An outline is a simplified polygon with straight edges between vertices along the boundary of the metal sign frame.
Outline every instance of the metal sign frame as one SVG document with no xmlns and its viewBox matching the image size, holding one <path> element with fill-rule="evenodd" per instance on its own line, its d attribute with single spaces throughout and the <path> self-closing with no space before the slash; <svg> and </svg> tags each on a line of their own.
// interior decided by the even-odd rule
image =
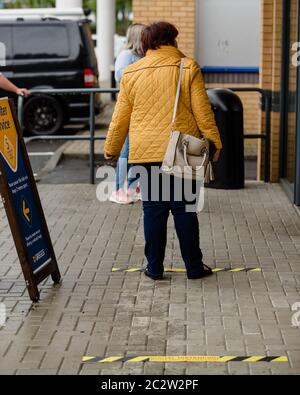
<svg viewBox="0 0 300 395">
<path fill-rule="evenodd" d="M 42 230 L 50 255 L 51 261 L 41 267 L 41 269 L 34 272 L 29 259 L 25 241 L 22 235 L 20 221 L 14 207 L 13 199 L 2 163 L 0 162 L 0 191 L 10 227 L 25 280 L 29 295 L 32 301 L 35 302 L 39 301 L 40 295 L 38 288 L 38 284 L 51 275 L 52 279 L 56 284 L 60 282 L 61 277 L 45 217 L 31 166 L 25 144 L 22 136 L 22 132 L 20 127 L 12 99 L 7 101 L 10 107 L 19 144 L 20 144 L 28 177 L 28 182 L 34 197 L 34 204 L 39 216 L 42 226 Z"/>
</svg>

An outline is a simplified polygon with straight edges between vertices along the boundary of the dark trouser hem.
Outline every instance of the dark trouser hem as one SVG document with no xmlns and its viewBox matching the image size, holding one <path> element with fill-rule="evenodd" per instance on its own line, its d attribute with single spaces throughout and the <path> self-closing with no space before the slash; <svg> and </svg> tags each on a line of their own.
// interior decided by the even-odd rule
<svg viewBox="0 0 300 395">
<path fill-rule="evenodd" d="M 162 198 L 159 201 L 143 200 L 144 219 L 145 253 L 148 263 L 147 269 L 153 276 L 159 276 L 163 274 L 164 270 L 163 262 L 164 262 L 167 239 L 167 225 L 170 210 L 174 218 L 176 232 L 179 240 L 182 257 L 184 261 L 188 275 L 193 276 L 200 274 L 203 270 L 203 256 L 199 244 L 199 226 L 197 213 L 193 212 L 188 212 L 186 209 L 187 202 L 183 201 L 175 201 L 174 196 L 174 180 L 171 175 L 170 189 L 170 201 L 162 201 Z M 146 187 L 149 191 L 151 187 L 150 176 Z M 151 164 L 146 164 L 145 167 L 151 173 Z M 143 195 L 143 182 L 141 185 Z"/>
</svg>

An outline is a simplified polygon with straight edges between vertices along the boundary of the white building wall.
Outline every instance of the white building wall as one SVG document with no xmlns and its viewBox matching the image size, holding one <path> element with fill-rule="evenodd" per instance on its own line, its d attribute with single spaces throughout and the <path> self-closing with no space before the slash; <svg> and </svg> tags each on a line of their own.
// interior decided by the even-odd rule
<svg viewBox="0 0 300 395">
<path fill-rule="evenodd" d="M 81 0 L 56 0 L 56 8 L 73 8 L 82 7 L 83 5 L 83 1 Z"/>
<path fill-rule="evenodd" d="M 260 14 L 261 0 L 197 0 L 197 56 L 202 67 L 219 67 L 258 68 L 260 55 Z"/>
</svg>

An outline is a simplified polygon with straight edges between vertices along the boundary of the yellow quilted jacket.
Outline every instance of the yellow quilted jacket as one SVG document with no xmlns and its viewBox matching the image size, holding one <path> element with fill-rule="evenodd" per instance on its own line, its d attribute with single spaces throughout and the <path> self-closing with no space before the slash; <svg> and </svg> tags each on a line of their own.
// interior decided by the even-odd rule
<svg viewBox="0 0 300 395">
<path fill-rule="evenodd" d="M 179 50 L 172 46 L 162 46 L 156 50 L 149 50 L 144 58 L 126 68 L 121 80 L 120 91 L 115 109 L 108 133 L 104 149 L 106 154 L 115 156 L 119 155 L 127 135 L 129 133 L 130 148 L 129 163 L 139 163 L 162 162 L 169 141 L 173 109 L 175 100 L 177 83 L 179 74 L 180 59 L 184 56 Z M 222 148 L 219 132 L 215 122 L 215 118 L 209 102 L 201 72 L 196 60 L 185 58 L 180 100 L 175 129 L 194 136 L 199 137 L 199 130 L 218 148 Z"/>
</svg>

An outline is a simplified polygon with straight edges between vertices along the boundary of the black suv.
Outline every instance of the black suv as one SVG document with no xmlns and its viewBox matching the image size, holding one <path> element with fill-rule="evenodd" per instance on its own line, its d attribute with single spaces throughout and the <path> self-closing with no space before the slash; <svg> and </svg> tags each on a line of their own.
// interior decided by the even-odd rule
<svg viewBox="0 0 300 395">
<path fill-rule="evenodd" d="M 6 45 L 6 66 L 0 68 L 1 72 L 15 84 L 20 87 L 31 89 L 53 88 L 57 89 L 74 88 L 88 88 L 99 87 L 97 61 L 88 20 L 77 21 L 59 20 L 51 18 L 39 20 L 27 20 L 19 19 L 12 21 L 0 21 L 0 41 Z M 63 125 L 73 123 L 82 124 L 87 122 L 89 113 L 89 95 L 54 95 L 38 94 L 26 99 L 24 107 L 24 125 L 27 132 L 37 135 L 54 134 L 60 130 Z M 96 96 L 96 113 L 100 112 L 100 96 Z M 7 96 L 7 92 L 0 91 L 0 97 Z"/>
</svg>

